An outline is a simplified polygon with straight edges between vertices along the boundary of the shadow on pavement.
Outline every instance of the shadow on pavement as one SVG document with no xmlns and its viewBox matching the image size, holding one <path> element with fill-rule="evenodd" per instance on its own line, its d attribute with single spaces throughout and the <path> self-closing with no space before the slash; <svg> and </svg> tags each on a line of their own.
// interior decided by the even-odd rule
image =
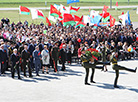
<svg viewBox="0 0 138 102">
<path fill-rule="evenodd" d="M 119 72 L 119 74 L 127 74 L 129 73 L 123 72 Z M 115 71 L 108 71 L 108 73 L 114 73 L 115 75 Z"/>
<path fill-rule="evenodd" d="M 125 90 L 123 89 L 131 91 L 138 93 L 138 89 L 129 87 L 127 86 L 123 86 L 119 85 L 118 84 L 119 88 L 114 88 L 113 84 L 110 84 L 97 82 L 96 84 L 91 84 L 91 86 L 94 86 L 105 89 L 116 89 Z"/>
</svg>

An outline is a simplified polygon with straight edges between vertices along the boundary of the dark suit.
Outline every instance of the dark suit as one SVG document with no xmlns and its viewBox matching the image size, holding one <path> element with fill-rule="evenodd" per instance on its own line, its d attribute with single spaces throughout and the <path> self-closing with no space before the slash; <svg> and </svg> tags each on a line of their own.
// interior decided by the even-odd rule
<svg viewBox="0 0 138 102">
<path fill-rule="evenodd" d="M 53 47 L 52 50 L 52 56 L 54 67 L 54 71 L 57 72 L 58 71 L 57 66 L 57 61 L 59 58 L 59 48 L 57 47 Z"/>
<path fill-rule="evenodd" d="M 0 50 L 0 74 L 3 73 L 3 65 L 4 63 L 3 52 L 4 51 Z"/>
<path fill-rule="evenodd" d="M 20 78 L 20 73 L 19 66 L 19 62 L 17 65 L 16 62 L 18 62 L 20 58 L 19 55 L 15 55 L 14 52 L 11 56 L 11 60 L 12 64 L 11 70 L 12 78 L 14 78 L 15 70 L 17 70 L 18 78 L 19 80 Z"/>
<path fill-rule="evenodd" d="M 32 54 L 35 49 L 35 45 L 31 44 L 30 43 L 28 51 L 30 52 L 30 56 L 31 58 L 30 59 L 31 69 L 34 69 L 33 58 Z"/>
<path fill-rule="evenodd" d="M 32 75 L 32 72 L 30 66 L 30 53 L 28 51 L 24 50 L 21 52 L 22 61 L 22 65 L 24 70 L 24 76 L 26 76 L 26 64 L 29 70 L 29 77 L 33 76 Z M 28 59 L 28 63 L 27 61 Z"/>
<path fill-rule="evenodd" d="M 61 61 L 62 65 L 62 69 L 60 70 L 64 71 L 65 69 L 65 65 L 67 57 L 67 53 L 66 49 L 63 49 L 63 47 L 60 51 Z"/>
</svg>

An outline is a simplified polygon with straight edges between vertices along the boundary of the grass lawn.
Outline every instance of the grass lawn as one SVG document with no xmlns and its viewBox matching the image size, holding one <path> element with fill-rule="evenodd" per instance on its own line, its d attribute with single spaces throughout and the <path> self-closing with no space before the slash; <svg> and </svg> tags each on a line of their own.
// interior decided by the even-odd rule
<svg viewBox="0 0 138 102">
<path fill-rule="evenodd" d="M 19 5 L 30 7 L 45 7 L 45 1 L 47 1 L 47 6 L 51 6 L 50 5 L 55 3 L 58 4 L 62 4 L 66 6 L 73 5 L 71 6 L 75 6 L 75 3 L 74 3 L 67 5 L 67 0 L 0 0 L 0 7 L 19 7 Z M 101 6 L 105 5 L 109 6 L 110 4 L 110 0 L 96 0 L 98 1 L 94 0 L 80 0 L 79 4 L 78 2 L 77 5 L 78 6 Z M 115 6 L 115 3 L 118 1 L 118 4 L 121 5 L 128 5 L 128 0 L 116 0 L 112 0 L 112 5 Z M 130 0 L 129 6 L 130 5 L 138 5 L 138 0 Z"/>
<path fill-rule="evenodd" d="M 34 20 L 31 19 L 31 15 L 19 15 L 19 11 L 15 10 L 16 11 L 0 11 L 0 18 L 1 20 L 4 16 L 4 18 L 8 17 L 12 23 L 13 21 L 17 23 L 19 20 L 22 21 L 23 21 L 27 20 L 29 23 L 29 24 L 33 23 L 40 24 L 40 22 L 44 22 L 45 24 L 45 20 L 40 19 Z M 114 18 L 118 21 L 118 16 L 121 15 L 122 12 L 126 13 L 128 10 L 128 9 L 118 9 L 118 11 L 112 10 L 114 9 L 110 9 L 108 10 Z M 129 9 L 130 12 L 130 17 L 133 23 L 134 22 L 138 22 L 138 18 L 137 20 L 138 17 L 138 14 L 136 14 L 136 8 L 135 10 L 133 9 Z M 84 15 L 89 15 L 89 11 L 88 13 L 89 10 L 80 10 L 76 13 L 72 13 L 79 16 Z M 48 17 L 49 10 L 43 10 L 44 15 Z M 100 8 L 98 11 L 102 12 L 102 11 Z"/>
</svg>

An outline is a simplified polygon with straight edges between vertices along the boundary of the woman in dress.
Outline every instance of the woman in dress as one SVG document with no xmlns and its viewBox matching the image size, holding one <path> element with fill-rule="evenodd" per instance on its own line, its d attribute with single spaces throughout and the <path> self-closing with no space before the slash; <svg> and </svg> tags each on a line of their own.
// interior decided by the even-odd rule
<svg viewBox="0 0 138 102">
<path fill-rule="evenodd" d="M 48 45 L 44 45 L 44 48 L 41 53 L 42 57 L 42 66 L 43 64 L 42 72 L 44 75 L 44 70 L 46 66 L 46 73 L 49 74 L 48 70 L 50 62 L 50 58 L 49 53 L 47 46 Z"/>
</svg>

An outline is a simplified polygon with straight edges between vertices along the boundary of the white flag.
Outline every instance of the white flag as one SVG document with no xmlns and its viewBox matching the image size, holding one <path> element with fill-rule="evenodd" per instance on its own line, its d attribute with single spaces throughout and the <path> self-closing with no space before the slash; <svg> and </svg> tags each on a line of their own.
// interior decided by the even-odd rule
<svg viewBox="0 0 138 102">
<path fill-rule="evenodd" d="M 83 16 L 83 20 L 85 24 L 89 23 L 90 25 L 90 17 L 85 15 Z"/>
<path fill-rule="evenodd" d="M 38 17 L 37 9 L 31 9 L 32 20 L 33 19 L 37 19 Z"/>
<path fill-rule="evenodd" d="M 54 22 L 56 22 L 56 18 L 50 15 L 50 11 L 49 13 L 49 15 L 48 19 Z"/>
<path fill-rule="evenodd" d="M 93 17 L 99 15 L 99 11 L 91 10 L 90 13 L 90 17 Z"/>
</svg>

